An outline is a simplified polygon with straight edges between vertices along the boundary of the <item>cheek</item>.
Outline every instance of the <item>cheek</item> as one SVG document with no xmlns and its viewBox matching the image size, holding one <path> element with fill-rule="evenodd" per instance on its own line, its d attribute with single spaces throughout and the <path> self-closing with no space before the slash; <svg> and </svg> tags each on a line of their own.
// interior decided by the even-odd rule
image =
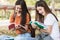
<svg viewBox="0 0 60 40">
<path fill-rule="evenodd" d="M 14 9 L 17 10 L 17 7 Z"/>
<path fill-rule="evenodd" d="M 16 7 L 15 10 L 16 13 L 18 11 Z"/>
<path fill-rule="evenodd" d="M 41 11 L 37 11 L 41 14 L 43 11 L 39 10 Z"/>
<path fill-rule="evenodd" d="M 41 9 L 36 10 L 40 13 L 43 13 L 43 10 L 42 9 L 40 10 Z"/>
</svg>

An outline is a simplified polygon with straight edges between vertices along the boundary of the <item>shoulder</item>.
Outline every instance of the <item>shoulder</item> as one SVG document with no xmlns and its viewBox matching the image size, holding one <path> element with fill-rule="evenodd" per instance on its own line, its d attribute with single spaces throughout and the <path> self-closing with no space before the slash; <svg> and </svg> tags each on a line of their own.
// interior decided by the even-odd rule
<svg viewBox="0 0 60 40">
<path fill-rule="evenodd" d="M 30 16 L 29 12 L 28 14 L 27 12 L 26 16 Z"/>
<path fill-rule="evenodd" d="M 29 13 L 26 14 L 29 15 Z"/>
<path fill-rule="evenodd" d="M 14 15 L 14 12 L 13 12 L 9 15 L 12 16 Z"/>
<path fill-rule="evenodd" d="M 51 19 L 55 19 L 54 15 L 50 13 L 46 16 L 46 18 Z"/>
<path fill-rule="evenodd" d="M 46 16 L 48 17 L 52 17 L 54 16 L 50 13 Z"/>
<path fill-rule="evenodd" d="M 51 13 L 47 15 L 44 20 L 44 24 L 49 25 L 53 25 L 54 22 L 56 22 L 56 20 L 54 16 L 53 17 L 53 13 L 52 15 Z"/>
</svg>

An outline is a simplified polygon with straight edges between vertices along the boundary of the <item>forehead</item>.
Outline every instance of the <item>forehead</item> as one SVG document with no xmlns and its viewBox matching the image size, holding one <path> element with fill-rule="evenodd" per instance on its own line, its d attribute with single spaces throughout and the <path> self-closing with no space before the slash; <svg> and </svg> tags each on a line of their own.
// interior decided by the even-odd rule
<svg viewBox="0 0 60 40">
<path fill-rule="evenodd" d="M 17 5 L 14 7 L 21 7 L 21 5 Z"/>
<path fill-rule="evenodd" d="M 43 7 L 39 6 L 38 5 L 37 9 L 43 9 Z"/>
</svg>

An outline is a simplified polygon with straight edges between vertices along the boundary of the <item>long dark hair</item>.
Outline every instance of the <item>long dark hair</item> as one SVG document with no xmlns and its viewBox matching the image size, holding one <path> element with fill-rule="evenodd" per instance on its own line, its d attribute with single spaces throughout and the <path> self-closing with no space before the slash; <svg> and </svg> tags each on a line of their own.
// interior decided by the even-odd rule
<svg viewBox="0 0 60 40">
<path fill-rule="evenodd" d="M 37 1 L 35 7 L 36 8 L 40 6 L 45 8 L 44 9 L 47 14 L 50 13 L 55 17 L 57 21 L 58 21 L 57 17 L 53 14 L 46 3 L 47 2 L 40 0 L 42 1 Z M 36 10 L 36 21 L 38 17 L 37 16 L 39 16 L 39 19 L 42 23 L 44 20 L 44 16 L 38 13 L 37 8 Z"/>
<path fill-rule="evenodd" d="M 28 11 L 26 4 L 24 0 L 17 0 L 15 4 L 16 5 L 21 5 L 22 9 L 22 13 L 21 17 L 22 17 L 21 25 L 23 25 L 23 27 L 26 23 L 26 16 L 28 12 L 29 18 L 30 22 L 31 21 L 31 17 L 29 12 Z M 31 36 L 34 37 L 35 37 L 35 31 L 32 27 L 30 23 L 28 26 L 28 30 L 29 28 L 31 32 Z M 16 15 L 16 14 L 15 13 L 15 15 Z"/>
<path fill-rule="evenodd" d="M 30 16 L 30 15 L 27 8 L 26 4 L 24 0 L 17 0 L 15 4 L 16 5 L 21 5 L 22 9 L 21 17 L 22 17 L 21 25 L 23 25 L 23 27 L 26 23 L 26 16 L 28 12 L 29 16 Z M 30 19 L 31 21 L 31 16 Z"/>
</svg>

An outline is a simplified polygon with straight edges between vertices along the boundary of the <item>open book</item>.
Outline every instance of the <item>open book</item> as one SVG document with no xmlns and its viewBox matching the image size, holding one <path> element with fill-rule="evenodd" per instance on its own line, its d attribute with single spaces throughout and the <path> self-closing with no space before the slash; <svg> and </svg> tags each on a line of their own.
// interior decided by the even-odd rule
<svg viewBox="0 0 60 40">
<path fill-rule="evenodd" d="M 37 21 L 32 22 L 34 21 L 30 21 L 30 24 L 34 24 L 41 29 L 44 29 L 45 27 L 45 25 L 44 24 Z"/>
</svg>

